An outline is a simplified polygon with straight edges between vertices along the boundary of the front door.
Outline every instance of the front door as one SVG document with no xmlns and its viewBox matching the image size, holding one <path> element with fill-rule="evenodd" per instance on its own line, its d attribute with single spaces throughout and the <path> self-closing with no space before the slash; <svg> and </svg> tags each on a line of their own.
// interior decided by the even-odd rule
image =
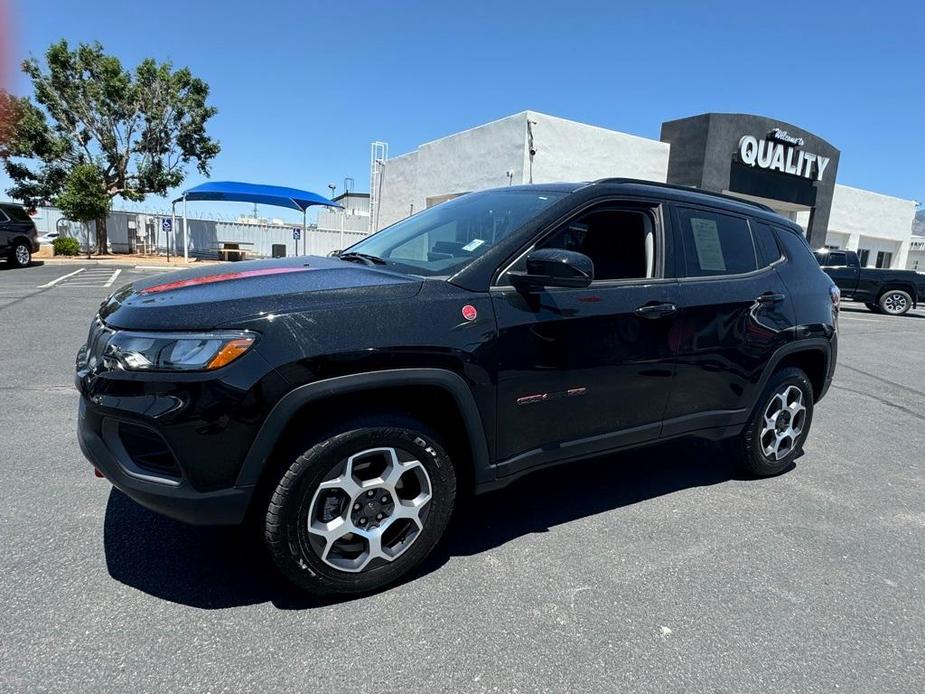
<svg viewBox="0 0 925 694">
<path fill-rule="evenodd" d="M 600 203 L 566 223 L 538 242 L 534 248 L 563 248 L 584 253 L 595 263 L 595 279 L 587 289 L 550 288 L 530 294 L 505 285 L 494 288 L 492 294 L 499 332 L 497 456 L 500 476 L 566 457 L 579 457 L 657 438 L 671 383 L 669 339 L 671 320 L 665 311 L 673 280 L 665 278 L 661 213 L 657 207 L 626 203 Z"/>
</svg>

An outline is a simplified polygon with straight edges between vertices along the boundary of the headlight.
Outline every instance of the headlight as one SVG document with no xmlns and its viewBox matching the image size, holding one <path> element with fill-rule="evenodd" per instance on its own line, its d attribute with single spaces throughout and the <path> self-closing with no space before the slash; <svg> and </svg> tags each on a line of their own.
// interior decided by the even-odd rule
<svg viewBox="0 0 925 694">
<path fill-rule="evenodd" d="M 137 371 L 198 371 L 218 369 L 229 364 L 247 352 L 253 346 L 257 335 L 248 331 L 218 332 L 199 334 L 137 333 L 116 331 L 108 343 L 105 355 L 123 369 Z"/>
</svg>

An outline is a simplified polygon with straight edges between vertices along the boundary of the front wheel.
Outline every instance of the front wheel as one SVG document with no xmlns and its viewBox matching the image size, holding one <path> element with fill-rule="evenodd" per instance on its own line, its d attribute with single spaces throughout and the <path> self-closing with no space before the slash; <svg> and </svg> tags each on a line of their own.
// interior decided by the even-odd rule
<svg viewBox="0 0 925 694">
<path fill-rule="evenodd" d="M 805 373 L 800 368 L 788 367 L 776 372 L 772 375 L 742 435 L 732 442 L 737 465 L 745 471 L 756 476 L 769 476 L 778 474 L 786 470 L 800 453 L 811 424 L 813 412 L 813 389 Z"/>
<path fill-rule="evenodd" d="M 377 590 L 399 579 L 429 555 L 445 531 L 453 509 L 457 484 L 453 466 L 445 451 L 424 426 L 412 423 L 401 426 L 356 426 L 316 444 L 295 459 L 282 476 L 272 496 L 265 517 L 265 538 L 273 559 L 284 575 L 298 587 L 315 594 L 346 594 Z"/>
<path fill-rule="evenodd" d="M 883 312 L 892 315 L 903 315 L 908 312 L 912 305 L 912 298 L 906 291 L 900 290 L 889 290 L 880 297 L 879 306 Z"/>
<path fill-rule="evenodd" d="M 32 256 L 31 248 L 28 243 L 21 241 L 16 243 L 10 256 L 10 262 L 17 267 L 24 268 L 30 265 Z"/>
</svg>

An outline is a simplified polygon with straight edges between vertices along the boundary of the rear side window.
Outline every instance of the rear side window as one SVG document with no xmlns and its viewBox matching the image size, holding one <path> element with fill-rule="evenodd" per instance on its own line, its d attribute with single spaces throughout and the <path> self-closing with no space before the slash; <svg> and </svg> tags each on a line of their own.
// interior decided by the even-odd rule
<svg viewBox="0 0 925 694">
<path fill-rule="evenodd" d="M 758 268 L 754 243 L 746 219 L 717 212 L 686 208 L 678 208 L 687 277 L 716 276 L 747 273 L 754 271 Z"/>
<path fill-rule="evenodd" d="M 756 249 L 758 253 L 759 264 L 762 266 L 767 266 L 775 262 L 781 258 L 781 252 L 774 237 L 774 235 L 769 225 L 765 223 L 752 220 L 751 225 L 755 240 Z"/>
<path fill-rule="evenodd" d="M 9 219 L 19 222 L 31 222 L 32 220 L 26 211 L 21 207 L 13 205 L 3 206 L 0 211 L 4 212 Z"/>
</svg>

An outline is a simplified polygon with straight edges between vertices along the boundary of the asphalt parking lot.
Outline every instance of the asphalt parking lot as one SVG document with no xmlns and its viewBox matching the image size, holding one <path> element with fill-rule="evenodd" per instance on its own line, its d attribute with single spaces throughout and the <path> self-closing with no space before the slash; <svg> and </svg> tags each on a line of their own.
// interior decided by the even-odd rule
<svg viewBox="0 0 925 694">
<path fill-rule="evenodd" d="M 92 266 L 56 282 L 81 266 L 41 265 L 17 271 L 0 265 L 0 324 L 2 331 L 0 514 L 0 690 L 14 692 L 460 691 L 465 692 L 912 692 L 925 690 L 925 310 L 900 318 L 877 315 L 849 302 L 842 314 L 838 372 L 830 393 L 817 409 L 805 454 L 787 474 L 764 480 L 738 479 L 717 447 L 688 441 L 547 471 L 475 501 L 459 514 L 443 547 L 412 579 L 378 595 L 339 602 L 319 602 L 288 589 L 238 530 L 188 527 L 147 512 L 93 476 L 74 439 L 77 396 L 72 384 L 73 357 L 102 298 L 121 284 L 143 276 L 131 267 Z"/>
</svg>

